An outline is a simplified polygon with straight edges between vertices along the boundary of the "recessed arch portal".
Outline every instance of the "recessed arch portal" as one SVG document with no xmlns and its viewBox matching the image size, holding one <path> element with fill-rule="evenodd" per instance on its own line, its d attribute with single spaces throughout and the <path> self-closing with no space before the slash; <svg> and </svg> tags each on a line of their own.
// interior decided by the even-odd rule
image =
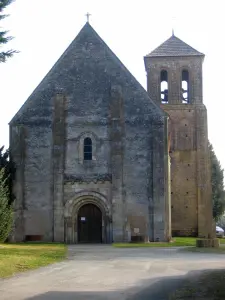
<svg viewBox="0 0 225 300">
<path fill-rule="evenodd" d="M 100 193 L 93 191 L 80 191 L 75 194 L 73 198 L 68 201 L 65 206 L 64 214 L 65 218 L 65 239 L 66 243 L 112 243 L 112 221 L 111 208 L 106 197 Z M 92 223 L 97 221 L 96 226 L 96 230 L 95 234 L 90 237 L 90 233 L 87 232 L 91 230 Z M 82 225 L 81 221 L 87 221 L 87 216 L 89 219 L 89 225 L 83 224 Z M 86 242 L 84 239 L 84 234 L 86 231 Z M 99 229 L 101 223 L 101 233 Z M 81 220 L 81 216 L 83 219 Z"/>
</svg>

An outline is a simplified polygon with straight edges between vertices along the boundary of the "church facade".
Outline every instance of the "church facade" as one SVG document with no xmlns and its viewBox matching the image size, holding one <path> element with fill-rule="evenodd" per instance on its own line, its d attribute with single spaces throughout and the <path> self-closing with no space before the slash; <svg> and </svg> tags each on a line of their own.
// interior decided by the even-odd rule
<svg viewBox="0 0 225 300">
<path fill-rule="evenodd" d="M 10 145 L 11 157 L 16 165 L 16 178 L 14 183 L 15 205 L 15 221 L 11 237 L 11 241 L 35 241 L 39 240 L 72 243 L 103 243 L 141 241 L 169 241 L 172 235 L 192 235 L 206 237 L 211 233 L 212 216 L 209 166 L 207 146 L 207 114 L 202 99 L 202 62 L 204 56 L 174 36 L 144 58 L 148 81 L 147 93 L 99 36 L 87 22 L 75 39 L 14 117 L 10 123 Z"/>
</svg>

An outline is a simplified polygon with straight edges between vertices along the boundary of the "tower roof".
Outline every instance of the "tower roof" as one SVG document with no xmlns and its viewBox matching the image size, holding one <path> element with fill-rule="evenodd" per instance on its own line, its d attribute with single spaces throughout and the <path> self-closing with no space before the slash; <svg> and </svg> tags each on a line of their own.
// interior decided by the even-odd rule
<svg viewBox="0 0 225 300">
<path fill-rule="evenodd" d="M 171 56 L 169 57 L 180 56 L 204 56 L 204 54 L 198 51 L 187 44 L 174 35 L 173 35 L 154 50 L 147 55 L 145 56 L 148 57 L 166 57 Z"/>
</svg>

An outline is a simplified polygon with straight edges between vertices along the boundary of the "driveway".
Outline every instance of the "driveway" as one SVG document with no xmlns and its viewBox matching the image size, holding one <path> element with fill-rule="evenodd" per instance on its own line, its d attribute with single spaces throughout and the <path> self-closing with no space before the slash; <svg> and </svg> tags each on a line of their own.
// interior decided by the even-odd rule
<svg viewBox="0 0 225 300">
<path fill-rule="evenodd" d="M 95 245 L 91 246 L 69 246 L 69 258 L 64 262 L 56 264 L 37 270 L 18 275 L 10 279 L 0 280 L 0 299 L 3 300 L 9 299 L 18 300 L 32 299 L 37 300 L 60 300 L 64 299 L 75 300 L 102 300 L 113 299 L 122 300 L 126 299 L 133 300 L 148 300 L 153 299 L 155 300 L 168 299 L 168 294 L 182 284 L 187 276 L 195 277 L 204 270 L 225 268 L 225 255 L 219 254 L 208 254 L 184 252 L 177 248 L 154 248 L 116 249 L 111 246 Z"/>
</svg>

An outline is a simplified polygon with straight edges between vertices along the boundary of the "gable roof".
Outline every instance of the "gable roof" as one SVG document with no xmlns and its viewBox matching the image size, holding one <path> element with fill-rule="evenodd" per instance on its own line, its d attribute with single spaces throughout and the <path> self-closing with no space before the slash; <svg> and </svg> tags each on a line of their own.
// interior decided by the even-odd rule
<svg viewBox="0 0 225 300">
<path fill-rule="evenodd" d="M 106 50 L 107 55 L 118 67 L 124 71 L 124 74 L 128 76 L 130 81 L 134 82 L 137 88 L 149 101 L 154 108 L 159 114 L 163 116 L 167 115 L 155 102 L 150 99 L 148 93 L 122 63 L 101 38 L 89 23 L 87 22 L 80 31 L 77 36 L 72 42 L 56 63 L 33 92 L 13 118 L 9 124 L 22 122 L 29 117 L 29 113 L 26 112 L 33 110 L 34 103 L 40 101 L 39 94 L 44 93 L 48 86 L 49 90 L 53 88 L 56 76 L 55 75 L 56 73 L 60 74 L 62 81 L 59 83 L 63 83 L 62 77 L 68 65 L 75 64 L 77 59 L 76 54 L 76 49 L 80 49 L 81 53 L 85 47 L 85 40 L 91 37 Z M 49 95 L 45 94 L 45 100 L 42 94 L 42 105 L 44 101 L 48 101 L 47 99 L 52 92 L 50 90 Z M 61 86 L 58 87 L 61 88 Z"/>
<path fill-rule="evenodd" d="M 204 54 L 198 51 L 187 44 L 173 34 L 172 36 L 154 50 L 147 55 L 145 56 L 148 57 L 166 57 L 171 56 L 169 57 L 180 56 L 204 56 Z"/>
</svg>

